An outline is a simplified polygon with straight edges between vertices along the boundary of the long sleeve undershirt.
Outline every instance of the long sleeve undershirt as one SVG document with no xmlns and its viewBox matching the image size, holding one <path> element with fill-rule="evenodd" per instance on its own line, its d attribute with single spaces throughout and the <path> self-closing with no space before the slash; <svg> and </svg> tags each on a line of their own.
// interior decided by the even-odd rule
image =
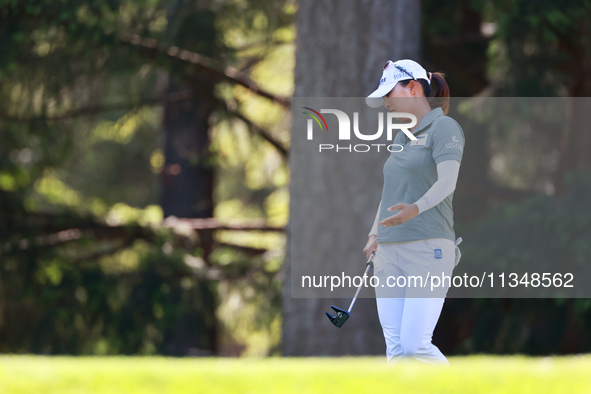
<svg viewBox="0 0 591 394">
<path fill-rule="evenodd" d="M 453 192 L 455 189 L 458 177 L 460 165 L 459 161 L 451 159 L 452 160 L 445 160 L 437 164 L 437 171 L 438 179 L 426 193 L 418 200 L 414 204 L 418 205 L 419 214 L 437 205 Z M 377 235 L 379 219 L 379 214 L 381 207 L 381 201 L 372 227 L 368 236 Z"/>
</svg>

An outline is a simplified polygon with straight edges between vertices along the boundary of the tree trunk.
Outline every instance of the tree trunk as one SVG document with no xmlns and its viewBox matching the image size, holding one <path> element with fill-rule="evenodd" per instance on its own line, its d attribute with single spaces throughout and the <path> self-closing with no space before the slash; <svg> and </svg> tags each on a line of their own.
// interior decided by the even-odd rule
<svg viewBox="0 0 591 394">
<path fill-rule="evenodd" d="M 162 184 L 160 202 L 165 217 L 174 216 L 181 218 L 213 218 L 213 200 L 214 162 L 210 148 L 210 118 L 215 108 L 215 99 L 213 93 L 216 81 L 180 64 L 172 64 L 168 89 L 168 94 L 191 89 L 193 98 L 185 101 L 168 102 L 164 109 L 163 127 L 165 135 L 164 144 L 165 164 L 161 180 Z M 188 313 L 180 318 L 174 330 L 163 346 L 165 354 L 180 356 L 195 354 L 215 354 L 217 350 L 217 332 L 215 312 L 216 304 L 216 287 L 208 283 L 199 281 L 195 290 L 203 301 L 200 314 Z M 205 55 L 212 57 L 217 52 L 214 23 L 216 14 L 206 9 L 195 10 L 191 1 L 181 0 L 175 2 L 170 2 L 171 15 L 168 26 L 171 43 L 187 50 L 198 50 Z M 212 250 L 213 240 L 211 231 L 200 231 L 198 235 L 204 259 L 206 263 Z"/>
<path fill-rule="evenodd" d="M 162 176 L 161 205 L 165 217 L 173 215 L 182 218 L 213 218 L 213 168 L 211 164 L 209 129 L 209 118 L 212 112 L 211 100 L 197 95 L 198 99 L 169 103 L 165 106 L 164 117 L 165 144 L 164 148 L 166 163 Z M 194 354 L 215 355 L 217 340 L 216 336 L 215 299 L 214 287 L 199 281 L 198 291 L 202 293 L 202 297 L 211 302 L 201 308 L 203 313 L 198 316 L 188 314 L 179 319 L 174 331 L 163 347 L 163 352 L 168 355 L 183 356 Z M 207 259 L 211 252 L 212 232 L 201 231 L 199 235 L 204 258 Z M 171 83 L 168 90 L 171 93 L 181 90 Z M 212 83 L 207 83 L 210 87 L 202 90 L 213 91 Z"/>
<path fill-rule="evenodd" d="M 208 119 L 211 114 L 211 109 L 207 109 L 205 105 L 194 100 L 168 103 L 165 108 L 165 114 L 164 125 L 166 134 L 164 151 L 166 159 L 166 164 L 162 176 L 163 185 L 161 193 L 161 204 L 165 217 L 174 216 L 181 218 L 209 218 L 213 216 L 213 204 L 212 200 L 213 184 L 213 169 L 210 163 L 208 124 Z M 174 87 L 170 87 L 169 93 L 177 91 Z"/>
<path fill-rule="evenodd" d="M 295 82 L 295 97 L 365 97 L 377 87 L 382 69 L 387 60 L 406 58 L 418 59 L 420 47 L 420 2 L 413 0 L 381 0 L 346 2 L 334 0 L 313 1 L 301 0 L 297 18 L 297 40 Z M 290 246 L 287 247 L 286 278 L 283 299 L 283 328 L 282 349 L 285 356 L 337 355 L 350 354 L 384 354 L 385 344 L 378 318 L 374 299 L 359 299 L 351 318 L 344 327 L 338 329 L 329 322 L 325 315 L 331 304 L 347 307 L 351 299 L 301 299 L 291 298 Z M 359 182 L 349 187 L 350 194 L 330 204 L 322 215 L 306 218 L 306 226 L 319 235 L 306 250 L 297 250 L 298 257 L 313 260 L 329 259 L 333 261 L 359 256 L 359 276 L 363 268 L 362 250 L 377 209 L 382 183 L 382 168 L 387 156 L 368 155 L 356 169 L 355 177 Z M 304 148 L 301 142 L 292 138 L 291 153 L 291 218 L 305 214 L 305 203 L 321 200 L 330 193 L 327 177 L 338 180 L 343 171 L 339 161 L 347 160 L 348 155 L 332 155 L 329 161 Z M 339 223 L 334 214 L 349 215 L 347 223 L 360 223 L 360 227 L 347 233 L 347 239 L 332 239 L 331 235 L 338 233 Z M 332 248 L 334 241 L 340 244 L 337 252 Z M 291 239 L 291 223 L 288 229 L 288 246 Z"/>
</svg>

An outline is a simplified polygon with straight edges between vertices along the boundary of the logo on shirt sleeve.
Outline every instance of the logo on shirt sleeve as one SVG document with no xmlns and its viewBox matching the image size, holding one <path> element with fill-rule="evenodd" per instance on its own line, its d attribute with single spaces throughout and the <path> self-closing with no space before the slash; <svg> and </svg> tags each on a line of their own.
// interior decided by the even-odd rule
<svg viewBox="0 0 591 394">
<path fill-rule="evenodd" d="M 458 137 L 454 135 L 453 137 L 452 135 L 452 141 L 445 144 L 445 148 L 448 149 L 456 149 L 460 151 L 461 152 L 463 152 L 463 146 Z"/>
</svg>

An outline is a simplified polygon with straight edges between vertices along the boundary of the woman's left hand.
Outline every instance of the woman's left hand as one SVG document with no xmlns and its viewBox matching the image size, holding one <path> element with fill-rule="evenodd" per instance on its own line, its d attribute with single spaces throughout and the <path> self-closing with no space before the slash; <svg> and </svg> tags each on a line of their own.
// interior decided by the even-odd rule
<svg viewBox="0 0 591 394">
<path fill-rule="evenodd" d="M 415 204 L 398 203 L 386 209 L 389 211 L 393 211 L 398 210 L 397 213 L 380 221 L 379 224 L 387 227 L 392 226 L 400 225 L 413 218 L 419 214 L 419 210 L 417 205 Z"/>
</svg>

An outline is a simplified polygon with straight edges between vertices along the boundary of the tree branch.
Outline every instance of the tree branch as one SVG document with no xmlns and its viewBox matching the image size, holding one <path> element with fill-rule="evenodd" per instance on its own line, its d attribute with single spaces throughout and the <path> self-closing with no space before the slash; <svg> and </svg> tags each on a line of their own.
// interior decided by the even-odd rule
<svg viewBox="0 0 591 394">
<path fill-rule="evenodd" d="M 266 253 L 269 250 L 262 248 L 257 248 L 253 247 L 234 244 L 223 242 L 218 244 L 223 247 L 228 247 L 236 249 L 245 253 L 252 257 Z"/>
<path fill-rule="evenodd" d="M 268 142 L 280 153 L 283 158 L 287 160 L 289 155 L 288 149 L 284 146 L 272 136 L 271 136 L 269 132 L 260 126 L 256 124 L 237 111 L 232 109 L 226 104 L 226 111 L 231 115 L 243 121 L 252 132 L 260 136 Z"/>
<path fill-rule="evenodd" d="M 131 236 L 121 244 L 105 251 L 96 252 L 86 256 L 75 258 L 77 259 L 68 260 L 69 263 L 77 264 L 86 261 L 95 261 L 103 257 L 112 255 L 117 252 L 128 248 L 132 246 L 135 241 L 142 237 L 138 236 Z"/>
<path fill-rule="evenodd" d="M 202 70 L 214 76 L 223 78 L 245 87 L 255 94 L 268 99 L 281 105 L 286 108 L 290 108 L 290 99 L 282 96 L 276 95 L 262 88 L 246 74 L 235 68 L 230 66 L 226 66 L 221 63 L 203 55 L 173 46 L 168 48 L 164 48 L 159 45 L 158 41 L 152 38 L 143 38 L 137 35 L 131 35 L 127 34 L 122 36 L 121 41 L 126 44 L 138 47 L 142 47 L 154 53 L 193 64 Z"/>
<path fill-rule="evenodd" d="M 217 219 L 213 218 L 195 219 L 177 218 L 173 216 L 169 216 L 162 222 L 161 226 L 165 228 L 175 228 L 182 231 L 183 229 L 200 230 L 224 230 L 249 231 L 285 232 L 285 228 L 281 226 L 269 226 L 265 220 L 252 219 L 237 221 L 233 223 L 220 223 Z"/>
<path fill-rule="evenodd" d="M 176 102 L 188 100 L 192 98 L 192 93 L 189 89 L 184 91 L 172 93 L 162 97 L 144 100 L 135 104 L 121 103 L 123 104 L 102 105 L 75 109 L 59 115 L 51 116 L 37 116 L 25 118 L 0 113 L 0 119 L 15 122 L 46 121 L 55 121 L 85 116 L 89 116 L 104 112 L 126 110 L 130 110 L 139 107 L 144 106 L 159 105 L 165 102 Z"/>
</svg>

